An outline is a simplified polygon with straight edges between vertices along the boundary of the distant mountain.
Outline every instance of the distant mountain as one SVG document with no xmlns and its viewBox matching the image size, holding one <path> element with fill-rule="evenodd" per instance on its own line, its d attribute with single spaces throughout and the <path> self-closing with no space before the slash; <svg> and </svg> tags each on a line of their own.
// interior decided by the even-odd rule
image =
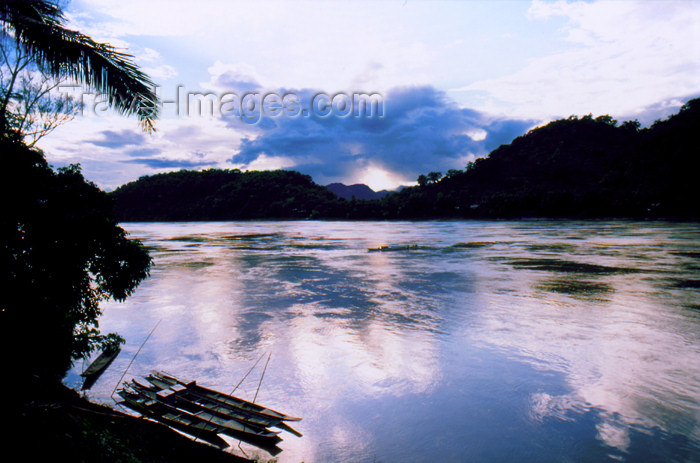
<svg viewBox="0 0 700 463">
<path fill-rule="evenodd" d="M 391 192 L 387 190 L 383 190 L 376 192 L 366 185 L 364 184 L 360 184 L 346 185 L 342 183 L 332 183 L 325 186 L 339 197 L 350 201 L 354 197 L 358 200 L 369 200 L 380 199 Z"/>
</svg>

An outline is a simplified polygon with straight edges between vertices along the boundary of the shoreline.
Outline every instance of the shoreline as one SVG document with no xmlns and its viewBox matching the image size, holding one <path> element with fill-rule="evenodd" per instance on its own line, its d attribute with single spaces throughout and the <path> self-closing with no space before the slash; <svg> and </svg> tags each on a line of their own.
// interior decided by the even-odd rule
<svg viewBox="0 0 700 463">
<path fill-rule="evenodd" d="M 191 439 L 155 421 L 135 417 L 103 405 L 92 402 L 78 395 L 76 391 L 62 385 L 35 397 L 19 400 L 10 406 L 8 416 L 13 427 L 4 435 L 8 445 L 4 449 L 10 454 L 15 453 L 33 461 L 66 459 L 75 462 L 110 462 L 114 461 L 134 463 L 141 462 L 167 463 L 201 461 L 216 463 L 247 463 L 257 461 L 244 458 Z"/>
</svg>

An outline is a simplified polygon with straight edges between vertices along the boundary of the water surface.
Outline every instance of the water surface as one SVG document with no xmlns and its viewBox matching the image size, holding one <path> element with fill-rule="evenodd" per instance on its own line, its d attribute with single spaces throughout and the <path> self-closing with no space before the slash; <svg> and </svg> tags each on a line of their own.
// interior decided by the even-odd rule
<svg viewBox="0 0 700 463">
<path fill-rule="evenodd" d="M 700 461 L 700 225 L 620 222 L 303 222 L 129 223 L 124 227 L 148 246 L 156 263 L 150 276 L 126 302 L 105 304 L 100 326 L 103 332 L 116 331 L 128 339 L 123 352 L 89 393 L 94 400 L 106 402 L 144 339 L 160 320 L 159 326 L 128 369 L 125 380 L 158 368 L 229 393 L 258 359 L 263 358 L 235 393 L 286 413 L 304 417 L 296 426 L 304 438 L 284 433 L 279 462 L 352 461 L 520 461 Z M 78 388 L 80 363 L 65 381 Z M 258 392 L 258 387 L 268 353 L 272 355 Z M 254 447 L 242 446 L 249 455 L 256 455 Z M 392 250 L 369 252 L 384 245 Z"/>
</svg>

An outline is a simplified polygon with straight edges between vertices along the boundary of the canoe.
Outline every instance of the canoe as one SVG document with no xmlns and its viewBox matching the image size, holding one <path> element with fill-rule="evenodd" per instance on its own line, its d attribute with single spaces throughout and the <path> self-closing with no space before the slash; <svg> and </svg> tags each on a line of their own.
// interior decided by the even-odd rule
<svg viewBox="0 0 700 463">
<path fill-rule="evenodd" d="M 229 395 L 198 385 L 193 381 L 187 382 L 179 379 L 172 375 L 161 372 L 153 371 L 152 375 L 164 382 L 172 386 L 178 384 L 186 388 L 190 391 L 210 398 L 229 405 L 235 407 L 273 418 L 277 418 L 284 421 L 300 421 L 301 418 L 286 415 L 276 411 L 244 400 L 233 396 Z"/>
<path fill-rule="evenodd" d="M 178 396 L 185 399 L 203 406 L 210 410 L 226 414 L 230 416 L 236 417 L 251 423 L 265 427 L 273 426 L 281 422 L 281 419 L 255 413 L 238 407 L 234 407 L 230 405 L 211 398 L 178 385 L 174 385 L 164 382 L 149 374 L 146 378 L 150 383 L 161 390 L 173 390 L 177 392 Z"/>
<path fill-rule="evenodd" d="M 217 426 L 203 426 L 193 422 L 178 414 L 164 413 L 159 413 L 141 397 L 137 394 L 121 389 L 118 393 L 124 400 L 119 403 L 141 414 L 172 428 L 209 443 L 223 449 L 230 445 L 218 435 Z"/>
<path fill-rule="evenodd" d="M 172 423 L 174 420 L 177 425 L 191 428 L 187 433 L 199 438 L 201 433 L 224 434 L 265 450 L 274 456 L 282 451 L 277 445 L 282 439 L 274 433 L 264 436 L 251 434 L 237 430 L 234 423 L 227 423 L 219 420 L 213 421 L 211 415 L 207 416 L 200 414 L 192 414 L 187 411 L 168 404 L 150 395 L 146 395 L 126 385 L 119 393 L 125 400 L 128 396 L 133 403 L 134 399 L 142 410 L 136 410 L 158 421 L 168 420 L 170 425 L 177 429 Z"/>
<path fill-rule="evenodd" d="M 173 395 L 180 399 L 186 400 L 204 408 L 212 413 L 216 413 L 231 417 L 243 422 L 248 425 L 252 426 L 267 427 L 273 427 L 287 431 L 301 438 L 302 434 L 284 423 L 281 418 L 267 414 L 261 413 L 213 398 L 192 388 L 183 386 L 183 381 L 173 384 L 172 381 L 167 382 L 160 379 L 153 374 L 145 378 L 156 390 L 173 391 Z"/>
<path fill-rule="evenodd" d="M 89 390 L 119 354 L 121 350 L 120 346 L 113 349 L 106 349 L 100 353 L 100 355 L 90 364 L 86 370 L 81 373 L 81 377 L 85 378 L 81 390 Z"/>
<path fill-rule="evenodd" d="M 156 401 L 160 401 L 168 405 L 178 408 L 216 424 L 230 429 L 238 433 L 245 433 L 260 437 L 265 437 L 274 438 L 280 432 L 275 432 L 268 430 L 264 427 L 240 421 L 216 410 L 212 410 L 200 404 L 193 402 L 181 397 L 172 390 L 162 390 L 144 385 L 133 379 L 131 385 L 137 392 L 150 399 Z"/>
</svg>

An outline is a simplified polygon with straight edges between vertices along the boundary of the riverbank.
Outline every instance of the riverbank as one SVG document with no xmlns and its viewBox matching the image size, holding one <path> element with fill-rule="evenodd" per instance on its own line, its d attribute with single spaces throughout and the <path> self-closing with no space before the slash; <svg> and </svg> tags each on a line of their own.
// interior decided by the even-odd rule
<svg viewBox="0 0 700 463">
<path fill-rule="evenodd" d="M 217 463 L 239 463 L 251 461 L 192 440 L 164 426 L 149 420 L 134 417 L 102 405 L 93 403 L 81 397 L 74 390 L 61 386 L 34 396 L 29 400 L 17 400 L 9 406 L 8 422 L 11 429 L 4 435 L 7 440 L 3 450 L 7 454 L 21 455 L 23 460 L 33 461 L 110 462 L 124 462 L 135 463 L 142 462 L 165 463 L 203 461 Z"/>
</svg>

